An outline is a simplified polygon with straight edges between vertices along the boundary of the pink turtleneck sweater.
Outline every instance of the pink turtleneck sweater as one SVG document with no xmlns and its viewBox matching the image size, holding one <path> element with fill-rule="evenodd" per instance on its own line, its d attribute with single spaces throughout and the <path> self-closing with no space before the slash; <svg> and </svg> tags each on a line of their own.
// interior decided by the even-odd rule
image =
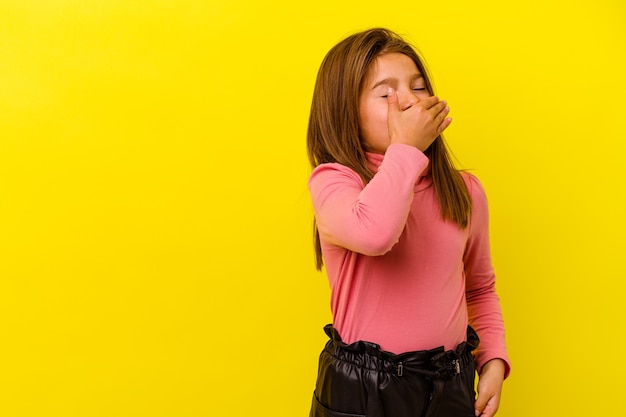
<svg viewBox="0 0 626 417">
<path fill-rule="evenodd" d="M 443 221 L 430 174 L 428 158 L 415 147 L 393 143 L 384 155 L 368 154 L 369 161 L 376 174 L 366 186 L 352 169 L 336 163 L 322 164 L 314 169 L 309 184 L 327 272 L 331 288 L 331 306 L 334 326 L 346 343 L 364 340 L 379 344 L 381 349 L 396 353 L 430 349 L 441 346 L 451 350 L 465 340 L 468 321 L 477 332 L 481 340 L 476 356 L 479 369 L 489 360 L 499 358 L 506 362 L 506 376 L 510 368 L 505 346 L 503 321 L 498 297 L 495 290 L 495 277 L 490 257 L 487 202 L 483 188 L 474 176 L 463 174 L 473 202 L 470 225 L 462 230 L 454 223 Z"/>
</svg>

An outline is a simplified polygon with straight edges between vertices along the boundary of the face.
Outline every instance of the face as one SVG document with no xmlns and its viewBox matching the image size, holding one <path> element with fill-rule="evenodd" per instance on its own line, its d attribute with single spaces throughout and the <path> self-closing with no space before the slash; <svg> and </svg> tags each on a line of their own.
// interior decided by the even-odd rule
<svg viewBox="0 0 626 417">
<path fill-rule="evenodd" d="M 430 96 L 423 77 L 413 60 L 406 55 L 394 52 L 378 56 L 367 71 L 359 98 L 359 124 L 366 151 L 384 154 L 390 143 L 387 121 L 387 92 L 390 87 L 397 91 L 400 109 L 405 109 L 415 101 L 415 97 L 421 100 Z"/>
</svg>

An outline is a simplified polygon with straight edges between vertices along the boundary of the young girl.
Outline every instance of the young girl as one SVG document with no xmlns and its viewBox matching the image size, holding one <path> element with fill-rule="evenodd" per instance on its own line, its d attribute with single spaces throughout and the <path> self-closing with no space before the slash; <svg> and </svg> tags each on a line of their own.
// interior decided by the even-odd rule
<svg viewBox="0 0 626 417">
<path fill-rule="evenodd" d="M 320 356 L 318 377 L 310 417 L 360 416 L 379 417 L 492 417 L 498 408 L 502 383 L 510 369 L 504 339 L 504 328 L 490 255 L 486 196 L 477 178 L 453 168 L 441 134 L 451 123 L 448 104 L 434 96 L 432 85 L 416 52 L 396 34 L 386 29 L 373 29 L 350 36 L 331 49 L 321 64 L 315 87 L 308 130 L 308 153 L 314 169 L 308 183 L 315 212 L 317 268 L 325 264 L 331 288 L 332 325 L 324 327 L 330 339 Z M 475 369 L 480 374 L 477 397 L 474 388 Z"/>
</svg>

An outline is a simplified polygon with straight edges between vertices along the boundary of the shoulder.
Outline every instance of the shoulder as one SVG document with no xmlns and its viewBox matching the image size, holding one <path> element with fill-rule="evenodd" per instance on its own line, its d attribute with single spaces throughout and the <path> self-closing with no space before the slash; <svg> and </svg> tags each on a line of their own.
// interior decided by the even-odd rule
<svg viewBox="0 0 626 417">
<path fill-rule="evenodd" d="M 472 203 L 472 218 L 484 216 L 488 214 L 488 206 L 487 195 L 484 187 L 480 180 L 475 175 L 463 170 L 461 174 L 467 187 Z"/>
<path fill-rule="evenodd" d="M 353 184 L 362 188 L 364 184 L 360 176 L 353 170 L 339 163 L 325 163 L 319 165 L 313 169 L 308 182 L 310 189 L 319 186 L 323 186 L 335 183 Z"/>
<path fill-rule="evenodd" d="M 480 180 L 473 174 L 469 172 L 465 171 L 460 171 L 461 175 L 465 183 L 469 193 L 473 201 L 477 199 L 486 200 L 486 193 L 484 188 Z"/>
</svg>

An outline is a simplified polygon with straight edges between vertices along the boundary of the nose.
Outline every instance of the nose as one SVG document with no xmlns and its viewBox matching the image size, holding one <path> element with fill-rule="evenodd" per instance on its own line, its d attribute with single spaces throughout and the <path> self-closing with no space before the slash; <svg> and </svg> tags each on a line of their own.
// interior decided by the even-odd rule
<svg viewBox="0 0 626 417">
<path fill-rule="evenodd" d="M 412 90 L 408 90 L 410 91 L 398 92 L 398 96 L 400 107 L 403 111 L 408 109 L 415 105 L 419 100 Z"/>
</svg>

